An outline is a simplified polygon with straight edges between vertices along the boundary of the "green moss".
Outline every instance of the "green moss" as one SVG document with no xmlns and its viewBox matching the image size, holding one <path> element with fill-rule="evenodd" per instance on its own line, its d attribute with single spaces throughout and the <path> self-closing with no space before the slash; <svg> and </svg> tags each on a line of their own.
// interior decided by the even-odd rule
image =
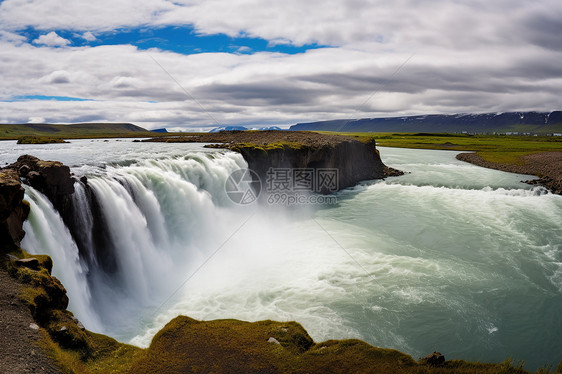
<svg viewBox="0 0 562 374">
<path fill-rule="evenodd" d="M 291 351 L 292 353 L 297 354 L 307 351 L 314 343 L 312 339 L 301 325 L 295 322 L 289 322 L 282 324 L 275 322 L 268 321 L 272 326 L 269 331 L 269 334 L 279 342 L 281 346 Z"/>
<path fill-rule="evenodd" d="M 50 311 L 48 318 L 44 325 L 45 329 L 49 332 L 50 336 L 63 348 L 79 352 L 82 358 L 88 358 L 93 354 L 88 335 L 73 321 L 73 316 L 71 312 L 64 310 L 55 310 Z"/>
<path fill-rule="evenodd" d="M 107 336 L 86 331 L 85 332 L 89 346 L 89 353 L 86 357 L 82 351 L 76 350 L 64 349 L 45 332 L 41 342 L 41 346 L 46 352 L 58 365 L 63 373 L 87 374 L 104 373 L 129 373 L 132 363 L 137 361 L 144 354 L 145 350 L 137 347 L 121 343 Z"/>
<path fill-rule="evenodd" d="M 41 329 L 42 338 L 39 343 L 39 347 L 44 350 L 47 354 L 57 365 L 61 373 L 65 374 L 88 373 L 88 371 L 78 352 L 66 350 L 62 349 L 49 335 L 45 330 Z"/>
<path fill-rule="evenodd" d="M 237 148 L 254 149 L 264 151 L 266 151 L 265 150 L 263 146 L 259 146 L 255 144 L 249 143 L 238 143 L 233 146 Z"/>
<path fill-rule="evenodd" d="M 87 331 L 87 334 L 91 349 L 90 358 L 84 361 L 88 373 L 117 373 L 128 372 L 132 363 L 138 360 L 145 352 L 145 350 L 131 345 L 121 343 L 112 338 L 99 334 L 94 333 Z"/>
<path fill-rule="evenodd" d="M 286 148 L 284 149 L 300 150 L 308 148 L 309 146 L 299 142 L 290 142 L 280 141 L 282 142 L 271 143 L 266 145 L 265 148 L 266 150 L 273 149 L 281 149 Z"/>
<path fill-rule="evenodd" d="M 470 363 L 462 361 L 447 361 L 442 367 L 432 367 L 416 362 L 410 356 L 395 350 L 378 348 L 359 340 L 335 340 L 314 344 L 304 329 L 297 322 L 285 322 L 263 321 L 251 323 L 235 320 L 197 321 L 187 317 L 177 317 L 169 323 L 155 336 L 151 345 L 138 361 L 132 365 L 131 372 L 218 372 L 319 373 L 333 372 L 340 373 L 512 373 L 524 374 L 524 370 L 503 364 L 490 364 Z"/>
<path fill-rule="evenodd" d="M 34 318 L 41 327 L 40 331 L 43 335 L 40 346 L 59 364 L 62 373 L 111 373 L 126 372 L 144 350 L 130 345 L 120 343 L 109 337 L 83 330 L 75 322 L 73 314 L 65 309 L 68 301 L 66 297 L 64 288 L 56 278 L 51 277 L 50 272 L 52 265 L 51 257 L 44 255 L 32 255 L 19 248 L 9 254 L 18 258 L 37 258 L 39 262 L 39 269 L 35 270 L 15 265 L 14 261 L 7 256 L 2 256 L 1 267 L 21 284 L 19 297 L 29 308 Z"/>
<path fill-rule="evenodd" d="M 260 151 L 265 152 L 273 150 L 284 150 L 282 149 L 291 150 L 302 150 L 310 147 L 302 143 L 296 142 L 290 142 L 280 141 L 282 142 L 269 143 L 260 145 L 252 143 L 237 143 L 230 146 L 229 145 L 229 149 L 239 152 L 243 153 L 245 151 Z"/>
</svg>

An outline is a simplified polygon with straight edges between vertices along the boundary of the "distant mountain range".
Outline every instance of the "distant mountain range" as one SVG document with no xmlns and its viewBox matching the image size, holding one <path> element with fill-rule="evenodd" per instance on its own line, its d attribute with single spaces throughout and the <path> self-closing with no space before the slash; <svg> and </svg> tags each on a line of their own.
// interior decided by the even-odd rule
<svg viewBox="0 0 562 374">
<path fill-rule="evenodd" d="M 255 128 L 249 128 L 242 126 L 223 126 L 212 129 L 209 132 L 213 133 L 225 131 L 238 131 L 257 130 L 261 131 L 270 130 L 282 130 L 282 129 L 276 126 L 263 127 Z"/>
<path fill-rule="evenodd" d="M 517 112 L 473 114 L 435 115 L 404 116 L 400 117 L 324 121 L 307 123 L 301 123 L 291 126 L 290 130 L 334 131 L 343 132 L 420 132 L 443 133 L 504 133 L 511 132 L 545 134 L 562 133 L 562 111 L 554 111 L 550 112 Z"/>
</svg>

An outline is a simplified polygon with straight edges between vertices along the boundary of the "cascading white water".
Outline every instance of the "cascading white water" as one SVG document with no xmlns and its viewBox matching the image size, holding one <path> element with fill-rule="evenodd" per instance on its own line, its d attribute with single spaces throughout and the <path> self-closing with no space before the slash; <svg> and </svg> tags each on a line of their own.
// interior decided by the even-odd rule
<svg viewBox="0 0 562 374">
<path fill-rule="evenodd" d="M 224 193 L 224 182 L 231 171 L 247 166 L 240 155 L 190 148 L 186 144 L 100 143 L 84 141 L 69 145 L 54 145 L 25 151 L 45 159 L 58 159 L 72 166 L 77 176 L 88 175 L 88 184 L 76 183 L 73 197 L 75 242 L 57 213 L 42 195 L 28 188 L 27 197 L 33 206 L 23 247 L 36 253 L 48 253 L 54 257 L 54 272 L 68 289 L 72 309 L 89 330 L 101 331 L 126 342 L 147 346 L 155 333 L 177 313 L 200 319 L 221 318 L 295 320 L 302 323 L 314 339 L 361 338 L 374 345 L 398 349 L 417 357 L 437 349 L 450 358 L 500 362 L 509 357 L 526 360 L 531 368 L 559 362 L 559 337 L 562 331 L 558 316 L 562 303 L 562 198 L 518 182 L 529 177 L 480 168 L 457 161 L 451 152 L 379 149 L 387 165 L 412 173 L 385 181 L 369 182 L 337 194 L 337 205 L 297 210 L 235 207 Z"/>
<path fill-rule="evenodd" d="M 233 223 L 236 209 L 226 207 L 229 203 L 223 187 L 231 172 L 246 165 L 241 156 L 234 153 L 221 154 L 194 153 L 187 156 L 143 161 L 124 167 L 117 166 L 91 169 L 87 185 L 77 181 L 72 199 L 75 225 L 80 235 L 75 239 L 83 244 L 81 261 L 78 247 L 58 214 L 47 199 L 32 188 L 28 188 L 27 197 L 32 203 L 32 213 L 24 228 L 29 232 L 21 245 L 34 253 L 46 253 L 55 257 L 55 275 L 59 276 L 67 287 L 73 303 L 70 307 L 89 329 L 104 332 L 120 337 L 133 336 L 139 328 L 139 320 L 129 316 L 147 313 L 156 308 L 180 284 L 194 264 L 216 245 L 220 236 L 213 235 L 213 230 Z M 94 239 L 94 220 L 88 188 L 99 207 L 99 218 L 111 246 L 100 254 Z M 109 269 L 103 263 L 111 257 Z"/>
<path fill-rule="evenodd" d="M 75 192 L 72 196 L 72 204 L 76 213 L 74 216 L 76 226 L 78 231 L 82 233 L 81 238 L 85 247 L 85 252 L 88 262 L 97 265 L 97 260 L 94 254 L 93 226 L 94 223 L 85 189 L 82 183 L 74 183 Z"/>
<path fill-rule="evenodd" d="M 71 297 L 69 301 L 69 309 L 73 310 L 92 330 L 100 330 L 102 326 L 98 316 L 93 310 L 90 290 L 86 277 L 88 269 L 84 261 L 80 259 L 78 249 L 68 229 L 48 199 L 30 186 L 26 186 L 26 198 L 30 205 L 30 213 L 28 220 L 24 222 L 24 228 L 26 235 L 21 245 L 29 252 L 33 254 L 48 254 L 56 259 L 53 269 L 53 275 L 60 279 Z"/>
</svg>

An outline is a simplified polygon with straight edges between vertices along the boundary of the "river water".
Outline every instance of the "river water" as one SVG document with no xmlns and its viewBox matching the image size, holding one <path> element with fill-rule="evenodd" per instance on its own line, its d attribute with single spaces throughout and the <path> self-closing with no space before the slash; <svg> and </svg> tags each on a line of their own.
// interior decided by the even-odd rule
<svg viewBox="0 0 562 374">
<path fill-rule="evenodd" d="M 113 247 L 113 271 L 104 266 L 92 237 L 92 221 L 84 185 L 77 183 L 74 201 L 83 232 L 78 239 L 72 236 L 43 195 L 27 187 L 32 210 L 22 246 L 33 253 L 49 253 L 55 260 L 54 274 L 61 278 L 71 297 L 70 308 L 88 328 L 140 346 L 147 346 L 155 333 L 174 316 L 182 314 L 198 319 L 236 318 L 246 320 L 296 320 L 302 324 L 316 341 L 357 337 L 374 345 L 401 350 L 416 358 L 438 350 L 448 358 L 500 362 L 509 357 L 525 361 L 530 369 L 562 360 L 562 345 L 562 197 L 521 183 L 525 176 L 481 168 L 455 160 L 456 152 L 389 148 L 379 148 L 384 162 L 408 174 L 383 181 L 368 181 L 336 194 L 337 202 L 272 208 L 266 204 L 234 205 L 223 190 L 229 174 L 247 166 L 240 154 L 203 148 L 195 144 L 133 143 L 128 139 L 103 141 L 77 140 L 69 144 L 43 145 L 17 145 L 13 142 L 0 142 L 0 162 L 7 163 L 26 153 L 70 165 L 77 176 L 88 175 L 90 188 L 97 198 Z"/>
</svg>

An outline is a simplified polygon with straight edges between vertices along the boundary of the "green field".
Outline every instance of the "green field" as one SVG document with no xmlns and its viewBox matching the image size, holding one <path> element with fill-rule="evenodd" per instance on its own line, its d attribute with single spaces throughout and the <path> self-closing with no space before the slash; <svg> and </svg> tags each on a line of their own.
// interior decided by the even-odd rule
<svg viewBox="0 0 562 374">
<path fill-rule="evenodd" d="M 362 139 L 375 139 L 378 146 L 389 147 L 467 151 L 475 151 L 486 161 L 509 164 L 519 164 L 523 161 L 519 158 L 525 155 L 543 152 L 562 151 L 562 137 L 546 136 L 520 136 L 486 135 L 443 134 L 407 133 L 344 133 L 322 132 L 328 134 L 337 134 L 355 137 Z"/>
<path fill-rule="evenodd" d="M 128 123 L 84 123 L 82 124 L 72 124 L 68 125 L 54 124 L 0 124 L 0 140 L 16 140 L 30 136 L 39 138 L 64 139 L 93 138 L 132 137 L 155 137 L 163 134 L 151 132 L 141 127 Z"/>
</svg>

